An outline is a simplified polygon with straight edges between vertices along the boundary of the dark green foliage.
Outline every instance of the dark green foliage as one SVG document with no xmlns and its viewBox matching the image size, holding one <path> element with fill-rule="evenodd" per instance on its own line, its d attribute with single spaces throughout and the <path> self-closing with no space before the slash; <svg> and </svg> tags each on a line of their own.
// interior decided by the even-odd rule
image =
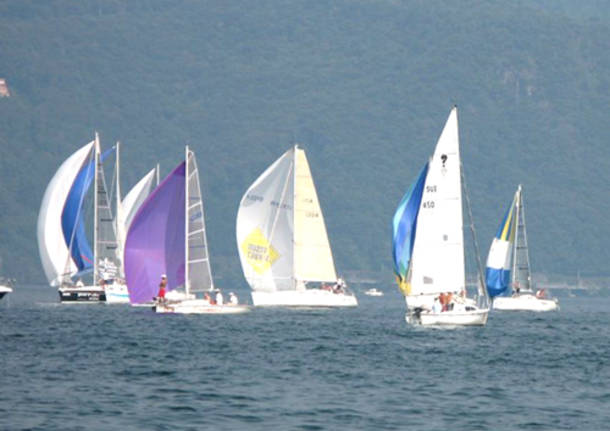
<svg viewBox="0 0 610 431">
<path fill-rule="evenodd" d="M 46 185 L 61 162 L 99 131 L 105 148 L 121 139 L 124 191 L 159 160 L 165 174 L 182 158 L 184 143 L 192 146 L 199 159 L 214 272 L 229 282 L 242 283 L 233 231 L 237 204 L 248 185 L 296 139 L 307 151 L 340 272 L 356 269 L 373 270 L 391 267 L 389 225 L 395 206 L 431 152 L 453 102 L 459 104 L 463 158 L 483 255 L 518 182 L 524 185 L 533 270 L 566 274 L 607 274 L 610 203 L 608 199 L 609 77 L 609 6 L 599 1 L 576 8 L 574 2 L 533 2 L 332 0 L 324 1 L 20 1 L 0 2 L 0 77 L 6 78 L 14 97 L 0 99 L 0 203 L 1 271 L 22 281 L 43 281 L 36 244 L 36 216 Z"/>
</svg>

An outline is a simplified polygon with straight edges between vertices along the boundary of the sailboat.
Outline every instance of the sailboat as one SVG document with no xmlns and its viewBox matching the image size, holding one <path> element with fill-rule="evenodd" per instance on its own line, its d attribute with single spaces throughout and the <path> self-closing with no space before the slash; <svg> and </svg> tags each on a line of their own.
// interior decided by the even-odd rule
<svg viewBox="0 0 610 431">
<path fill-rule="evenodd" d="M 102 162 L 114 149 L 101 153 L 98 134 L 96 133 L 95 140 L 84 146 L 69 157 L 60 167 L 48 185 L 44 195 L 38 219 L 38 245 L 44 271 L 51 286 L 57 287 L 61 302 L 98 302 L 106 300 L 105 287 L 120 282 L 118 275 L 120 264 L 117 254 L 116 234 L 106 186 Z M 93 253 L 87 239 L 84 223 L 83 206 L 86 192 L 94 180 L 94 248 Z M 93 280 L 91 285 L 84 285 L 80 277 L 93 271 Z M 75 284 L 73 277 L 79 278 Z"/>
<path fill-rule="evenodd" d="M 215 293 L 218 297 L 218 291 L 214 285 L 209 258 L 204 217 L 204 210 L 197 166 L 194 153 L 186 147 L 185 158 L 154 190 L 141 205 L 129 227 L 126 238 L 124 256 L 126 278 L 131 304 L 141 304 L 155 300 L 159 291 L 159 283 L 163 275 L 167 280 L 167 291 L 183 290 L 185 299 L 173 300 L 166 298 L 159 298 L 153 308 L 157 313 L 169 313 L 194 314 L 207 313 L 216 314 L 241 313 L 249 311 L 249 306 L 213 303 L 196 295 Z"/>
<path fill-rule="evenodd" d="M 493 309 L 516 311 L 551 311 L 559 309 L 558 300 L 546 298 L 546 294 L 544 289 L 534 293 L 532 285 L 522 192 L 522 186 L 519 185 L 509 208 L 506 213 L 492 242 L 488 256 L 486 272 L 486 285 L 489 296 L 493 298 L 492 305 Z"/>
<path fill-rule="evenodd" d="M 237 246 L 244 275 L 252 290 L 252 301 L 255 306 L 352 307 L 357 305 L 357 299 L 337 275 L 323 217 L 308 162 L 304 151 L 295 145 L 265 170 L 248 189 L 240 201 L 236 223 Z M 307 288 L 314 284 L 316 288 Z"/>
<path fill-rule="evenodd" d="M 5 280 L 4 278 L 0 278 L 0 299 L 2 299 L 6 294 L 11 293 L 13 292 L 12 285 L 12 281 L 10 280 Z"/>
<path fill-rule="evenodd" d="M 158 165 L 150 171 L 135 184 L 125 197 L 121 201 L 120 180 L 120 143 L 116 142 L 116 149 L 115 189 L 116 205 L 115 222 L 118 245 L 118 256 L 122 257 L 124 253 L 124 246 L 127 229 L 139 207 L 150 193 L 158 182 Z M 117 303 L 129 303 L 129 293 L 125 283 L 116 283 L 106 287 L 106 302 L 110 304 Z M 124 269 L 122 264 L 120 271 L 120 277 L 124 279 Z"/>
<path fill-rule="evenodd" d="M 457 107 L 453 107 L 436 146 L 433 156 L 425 165 L 401 201 L 393 218 L 393 253 L 394 269 L 401 292 L 405 295 L 407 307 L 407 322 L 424 325 L 486 325 L 489 308 L 478 265 L 480 284 L 477 297 L 473 299 L 466 296 L 462 195 L 462 171 L 459 146 Z M 471 214 L 467 192 L 465 194 L 471 220 Z M 474 230 L 471 225 L 475 245 Z"/>
</svg>

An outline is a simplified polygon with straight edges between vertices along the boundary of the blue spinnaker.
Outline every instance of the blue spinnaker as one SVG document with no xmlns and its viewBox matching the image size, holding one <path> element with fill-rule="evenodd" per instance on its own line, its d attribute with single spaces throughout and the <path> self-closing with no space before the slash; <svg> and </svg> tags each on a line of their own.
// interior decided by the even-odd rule
<svg viewBox="0 0 610 431">
<path fill-rule="evenodd" d="M 491 245 L 487 261 L 486 270 L 486 285 L 489 296 L 492 298 L 506 292 L 510 284 L 511 268 L 510 270 L 511 252 L 514 241 L 515 229 L 515 220 L 516 196 L 511 205 L 506 212 Z"/>
<path fill-rule="evenodd" d="M 419 174 L 418 178 L 411 186 L 401 201 L 397 209 L 393 218 L 393 246 L 392 250 L 393 254 L 394 270 L 398 278 L 401 289 L 404 293 L 404 285 L 409 267 L 415 239 L 417 220 L 427 174 L 428 170 L 428 163 L 426 163 Z"/>
<path fill-rule="evenodd" d="M 95 161 L 93 158 L 83 166 L 79 172 L 71 188 L 64 206 L 61 218 L 62 229 L 65 241 L 67 246 L 70 250 L 72 259 L 80 272 L 84 271 L 93 267 L 93 254 L 87 239 L 85 229 L 83 213 L 83 209 L 84 197 L 90 186 L 95 174 Z M 102 162 L 114 151 L 114 147 L 101 154 L 101 158 Z"/>
</svg>

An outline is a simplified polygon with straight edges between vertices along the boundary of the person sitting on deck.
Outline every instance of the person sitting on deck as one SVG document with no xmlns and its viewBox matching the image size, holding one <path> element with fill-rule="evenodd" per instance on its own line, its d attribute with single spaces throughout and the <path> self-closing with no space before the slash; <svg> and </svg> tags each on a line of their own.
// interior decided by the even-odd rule
<svg viewBox="0 0 610 431">
<path fill-rule="evenodd" d="M 223 295 L 222 294 L 220 290 L 218 290 L 216 294 L 216 304 L 219 305 L 223 305 L 224 301 Z"/>
<path fill-rule="evenodd" d="M 238 305 L 238 299 L 235 293 L 234 292 L 230 292 L 229 295 L 229 303 L 232 305 Z"/>
</svg>

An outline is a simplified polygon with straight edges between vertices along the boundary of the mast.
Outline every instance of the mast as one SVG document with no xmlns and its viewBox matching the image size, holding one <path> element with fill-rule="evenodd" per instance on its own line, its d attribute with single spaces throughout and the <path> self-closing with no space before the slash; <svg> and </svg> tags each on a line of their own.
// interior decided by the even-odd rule
<svg viewBox="0 0 610 431">
<path fill-rule="evenodd" d="M 94 188 L 95 192 L 94 203 L 94 247 L 93 253 L 94 257 L 93 274 L 93 285 L 97 285 L 98 275 L 97 245 L 98 233 L 98 188 L 98 167 L 100 151 L 99 136 L 97 130 L 95 133 L 95 148 L 94 152 L 95 156 L 94 169 Z"/>
<path fill-rule="evenodd" d="M 116 208 L 117 216 L 119 211 L 119 207 L 121 203 L 120 180 L 120 141 L 117 141 L 116 146 L 116 202 Z M 117 233 L 118 231 L 118 217 L 116 217 L 117 221 Z"/>
<path fill-rule="evenodd" d="M 158 187 L 160 180 L 160 165 L 161 164 L 157 163 L 156 168 L 156 184 Z"/>
<path fill-rule="evenodd" d="M 293 188 L 293 212 L 292 217 L 293 229 L 294 229 L 296 214 L 296 210 L 295 212 L 297 202 L 296 175 L 296 165 L 297 157 L 298 143 L 295 143 L 293 151 L 293 168 L 292 172 Z M 293 258 L 292 267 L 292 275 L 295 291 L 298 287 L 298 285 L 295 274 L 295 253 L 296 247 L 294 231 L 293 230 L 292 241 L 292 260 Z"/>
<path fill-rule="evenodd" d="M 185 148 L 185 191 L 184 189 L 185 197 L 185 236 L 184 234 L 185 242 L 185 289 L 187 296 L 190 294 L 189 266 L 189 183 L 189 149 L 188 144 Z"/>
</svg>

